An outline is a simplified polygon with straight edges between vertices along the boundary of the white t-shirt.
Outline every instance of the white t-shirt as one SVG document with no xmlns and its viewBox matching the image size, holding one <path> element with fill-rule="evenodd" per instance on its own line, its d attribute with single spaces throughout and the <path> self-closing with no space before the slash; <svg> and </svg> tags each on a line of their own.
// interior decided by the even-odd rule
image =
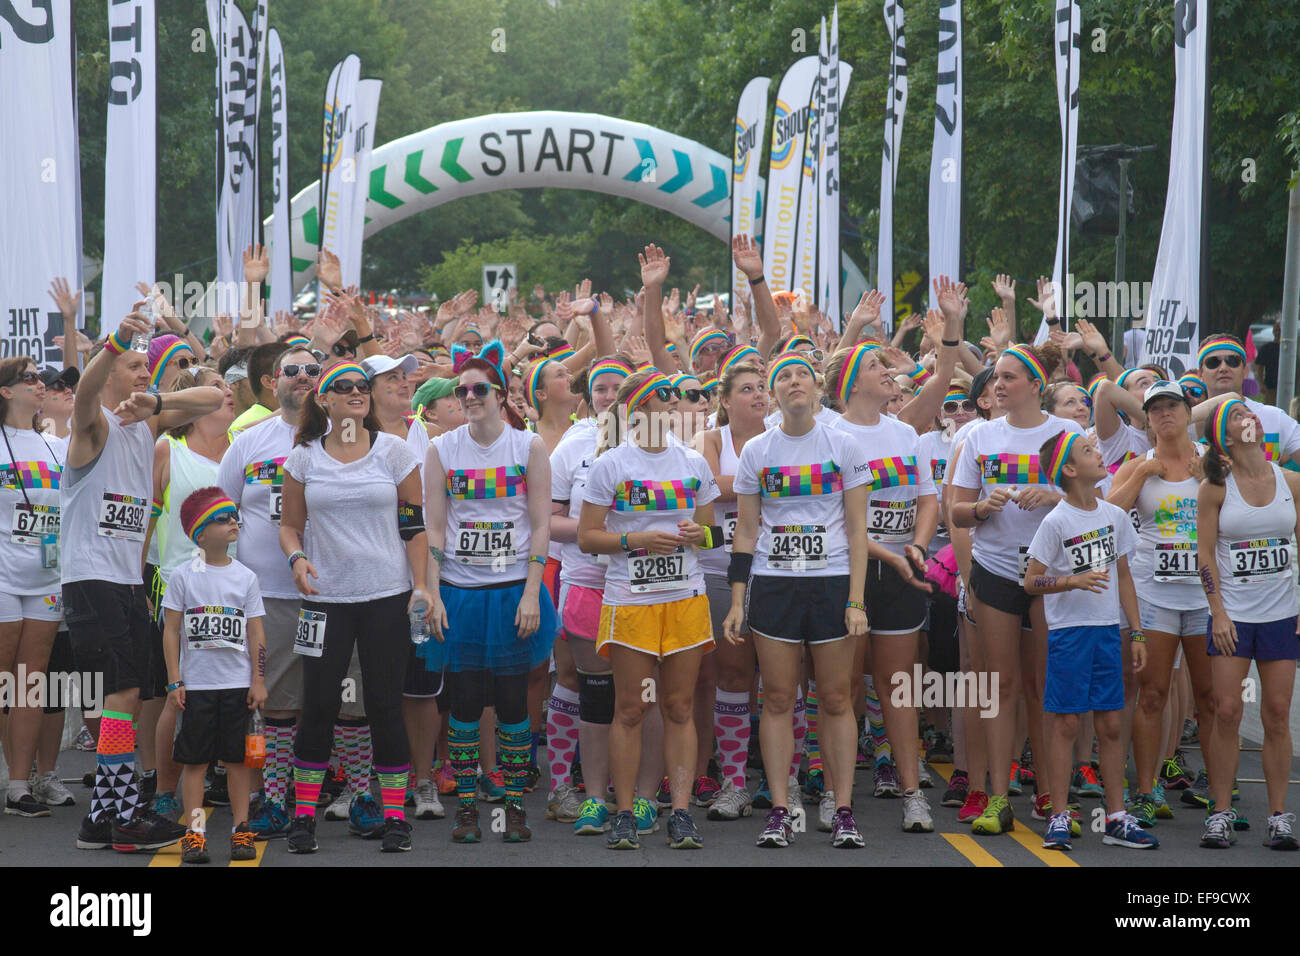
<svg viewBox="0 0 1300 956">
<path fill-rule="evenodd" d="M 842 492 L 871 482 L 873 477 L 864 448 L 847 433 L 815 422 L 813 428 L 803 436 L 791 437 L 778 427 L 749 440 L 742 450 L 733 485 L 736 495 L 758 494 L 760 498 L 760 529 L 754 552 L 753 573 L 757 575 L 790 576 L 803 575 L 836 576 L 849 574 L 849 557 Z"/>
<path fill-rule="evenodd" d="M 568 501 L 567 516 L 579 520 L 590 469 L 594 462 L 599 433 L 598 425 L 593 418 L 586 418 L 578 421 L 567 431 L 550 456 L 552 477 L 551 496 L 553 501 Z M 560 582 L 590 588 L 603 588 L 606 567 L 596 560 L 596 556 L 583 553 L 576 542 L 562 542 L 560 556 Z"/>
<path fill-rule="evenodd" d="M 683 445 L 670 443 L 662 452 L 652 453 L 626 442 L 601 454 L 590 467 L 582 499 L 587 503 L 609 507 L 604 529 L 616 535 L 647 531 L 665 531 L 676 535 L 678 521 L 693 520 L 695 508 L 712 503 L 718 496 L 717 483 L 703 455 Z M 605 576 L 603 603 L 615 606 L 669 603 L 703 593 L 704 582 L 694 546 L 686 545 L 670 555 L 653 555 L 642 549 L 611 553 Z"/>
<path fill-rule="evenodd" d="M 1109 438 L 1103 439 L 1098 436 L 1098 445 L 1103 457 L 1103 462 L 1112 475 L 1125 462 L 1144 454 L 1153 447 L 1145 431 L 1122 421 L 1119 427 Z"/>
<path fill-rule="evenodd" d="M 911 425 L 882 415 L 879 422 L 872 426 L 855 425 L 841 417 L 831 427 L 846 432 L 862 449 L 873 477 L 868 497 L 868 536 L 895 553 L 902 554 L 905 546 L 914 542 L 918 498 L 925 495 L 938 495 L 928 461 L 920 453 L 920 437 Z"/>
<path fill-rule="evenodd" d="M 218 467 L 217 482 L 240 510 L 241 529 L 238 552 L 241 562 L 256 574 L 265 597 L 284 600 L 297 600 L 302 597 L 294 585 L 292 572 L 279 545 L 279 533 L 285 460 L 292 450 L 296 428 L 276 414 L 238 433 Z"/>
<path fill-rule="evenodd" d="M 1248 408 L 1257 415 L 1264 430 L 1264 451 L 1267 459 L 1280 464 L 1294 455 L 1300 448 L 1300 425 L 1278 407 L 1265 405 L 1250 399 L 1243 399 Z"/>
<path fill-rule="evenodd" d="M 506 424 L 491 445 L 481 446 L 471 436 L 468 423 L 435 438 L 430 445 L 437 453 L 444 474 L 436 477 L 442 486 L 431 485 L 430 492 L 440 491 L 445 497 L 446 510 L 444 551 L 447 559 L 441 564 L 441 580 L 460 587 L 481 587 L 526 579 L 532 538 L 528 509 L 529 481 L 527 472 L 530 450 L 536 445 L 544 451 L 543 439 L 531 432 L 516 429 Z M 543 487 L 532 489 L 550 500 L 550 489 Z"/>
<path fill-rule="evenodd" d="M 60 533 L 60 482 L 64 463 L 67 459 L 67 441 L 52 434 L 0 426 L 9 445 L 0 442 L 0 592 L 9 595 L 49 595 L 61 591 L 59 567 L 43 568 L 42 535 Z M 72 552 L 58 555 L 59 561 L 76 561 L 80 557 Z"/>
<path fill-rule="evenodd" d="M 405 592 L 413 586 L 405 546 L 398 533 L 398 484 L 419 466 L 403 439 L 379 432 L 366 455 L 355 462 L 341 463 L 323 449 L 321 438 L 293 448 L 283 465 L 286 473 L 303 484 L 309 521 L 303 547 L 320 578 L 310 582 L 320 593 L 312 599 L 324 603 L 345 603 L 369 601 Z"/>
<path fill-rule="evenodd" d="M 410 425 L 406 439 L 407 445 L 415 456 L 421 470 L 421 474 L 423 479 L 423 469 L 427 453 L 431 440 L 422 418 L 417 415 Z"/>
<path fill-rule="evenodd" d="M 172 572 L 163 600 L 163 607 L 182 613 L 180 636 L 180 673 L 187 690 L 216 690 L 251 686 L 252 674 L 248 645 L 248 621 L 265 616 L 257 574 L 236 560 L 222 567 L 206 564 L 201 555 L 182 564 Z"/>
<path fill-rule="evenodd" d="M 822 405 L 815 414 L 814 418 L 819 423 L 826 425 L 831 425 L 841 417 L 841 413 Z M 768 414 L 764 419 L 764 427 L 769 430 L 780 426 L 784 418 L 779 406 L 775 411 Z M 711 422 L 710 427 L 714 427 Z"/>
<path fill-rule="evenodd" d="M 1042 473 L 1038 456 L 1043 443 L 1063 430 L 1083 434 L 1077 421 L 1046 415 L 1043 423 L 1033 428 L 1023 429 L 1012 426 L 1005 417 L 980 423 L 967 434 L 964 448 L 954 469 L 950 469 L 950 483 L 956 487 L 980 490 L 977 501 L 988 496 L 999 487 L 1008 488 L 1014 493 L 1024 486 L 1041 485 L 1054 492 L 1061 493 Z M 1005 579 L 1020 580 L 1028 545 L 1048 510 L 1046 506 L 1024 511 L 1013 501 L 1007 501 L 1000 512 L 991 513 L 985 521 L 977 522 L 972 530 L 972 557 L 986 570 Z"/>
<path fill-rule="evenodd" d="M 1082 511 L 1062 499 L 1042 520 L 1029 546 L 1029 556 L 1043 563 L 1047 575 L 1059 578 L 1092 570 L 1106 570 L 1109 575 L 1106 591 L 1098 593 L 1077 589 L 1044 595 L 1044 610 L 1048 629 L 1126 624 L 1119 599 L 1117 562 L 1119 557 L 1132 555 L 1137 546 L 1137 538 L 1127 514 L 1117 506 L 1100 499 L 1093 511 Z"/>
</svg>

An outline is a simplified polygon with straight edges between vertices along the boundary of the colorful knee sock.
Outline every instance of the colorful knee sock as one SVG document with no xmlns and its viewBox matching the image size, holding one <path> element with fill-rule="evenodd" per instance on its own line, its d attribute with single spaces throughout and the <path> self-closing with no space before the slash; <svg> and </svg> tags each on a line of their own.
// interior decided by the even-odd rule
<svg viewBox="0 0 1300 956">
<path fill-rule="evenodd" d="M 719 688 L 715 692 L 714 719 L 714 730 L 721 762 L 722 776 L 737 790 L 745 789 L 745 777 L 751 728 L 749 692 L 728 692 Z"/>
<path fill-rule="evenodd" d="M 92 822 L 97 822 L 106 815 L 119 817 L 127 822 L 133 817 L 139 797 L 134 760 L 135 738 L 131 715 L 105 710 L 102 715 L 97 747 L 97 762 L 89 816 Z"/>
<path fill-rule="evenodd" d="M 809 679 L 805 705 L 805 709 L 807 724 L 807 733 L 805 743 L 805 748 L 808 758 L 808 765 L 809 773 L 822 772 L 822 762 L 818 734 L 818 720 L 819 708 L 815 681 Z"/>
<path fill-rule="evenodd" d="M 295 757 L 294 764 L 295 802 L 294 816 L 306 815 L 314 816 L 328 764 L 307 762 Z"/>
<path fill-rule="evenodd" d="M 790 777 L 797 776 L 802 761 L 803 751 L 803 745 L 807 730 L 805 706 L 802 696 L 796 696 L 792 715 L 793 721 L 794 749 L 789 772 Z"/>
<path fill-rule="evenodd" d="M 475 801 L 479 755 L 479 721 L 462 722 L 451 716 L 448 723 L 448 741 L 449 761 L 455 777 L 458 797 L 462 805 L 472 805 Z"/>
<path fill-rule="evenodd" d="M 263 769 L 263 778 L 265 801 L 277 804 L 282 808 L 286 806 L 289 773 L 292 765 L 293 747 L 296 725 L 296 718 L 266 718 L 266 757 Z"/>
<path fill-rule="evenodd" d="M 573 764 L 578 740 L 579 722 L 579 701 L 578 692 L 564 687 L 557 683 L 547 705 L 547 758 L 552 791 L 561 784 L 570 784 Z"/>
<path fill-rule="evenodd" d="M 341 730 L 344 747 L 342 766 L 347 779 L 347 791 L 354 797 L 370 793 L 370 779 L 373 760 L 370 731 L 367 718 L 342 718 L 337 723 Z"/>
<path fill-rule="evenodd" d="M 374 767 L 379 782 L 384 819 L 393 818 L 404 820 L 404 804 L 410 768 L 409 763 L 398 767 Z"/>
<path fill-rule="evenodd" d="M 498 759 L 504 778 L 507 802 L 521 802 L 528 769 L 528 752 L 530 732 L 530 725 L 526 719 L 514 724 L 498 723 L 496 732 Z"/>
<path fill-rule="evenodd" d="M 880 702 L 875 690 L 873 680 L 870 675 L 864 676 L 867 717 L 874 749 L 874 756 L 876 767 L 892 760 L 892 750 L 885 729 Z"/>
</svg>

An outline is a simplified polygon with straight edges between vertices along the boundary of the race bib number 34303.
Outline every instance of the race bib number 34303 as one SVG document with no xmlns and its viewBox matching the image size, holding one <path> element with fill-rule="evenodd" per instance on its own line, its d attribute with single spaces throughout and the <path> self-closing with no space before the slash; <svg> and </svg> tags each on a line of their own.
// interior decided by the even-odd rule
<svg viewBox="0 0 1300 956">
<path fill-rule="evenodd" d="M 771 527 L 768 560 L 769 569 L 797 571 L 825 569 L 828 565 L 828 558 L 825 525 L 780 525 Z"/>
</svg>

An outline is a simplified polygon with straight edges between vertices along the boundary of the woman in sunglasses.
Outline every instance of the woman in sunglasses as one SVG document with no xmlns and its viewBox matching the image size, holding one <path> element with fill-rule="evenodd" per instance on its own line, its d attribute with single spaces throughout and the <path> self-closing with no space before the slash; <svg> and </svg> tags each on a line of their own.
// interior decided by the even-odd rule
<svg viewBox="0 0 1300 956">
<path fill-rule="evenodd" d="M 692 373 L 686 372 L 669 377 L 670 381 L 677 394 L 680 426 L 674 430 L 677 436 L 684 444 L 692 445 L 697 435 L 707 430 L 711 404 L 711 390 L 704 387 L 698 377 Z"/>
<path fill-rule="evenodd" d="M 0 673 L 15 674 L 24 666 L 29 678 L 45 673 L 62 613 L 59 578 L 60 482 L 67 455 L 67 441 L 42 432 L 39 413 L 45 400 L 45 386 L 32 359 L 24 355 L 0 360 L 0 428 L 5 442 L 0 459 L 0 518 L 4 529 L 0 544 Z M 39 766 L 36 793 L 30 791 L 27 771 L 35 760 L 42 722 L 42 708 L 27 706 L 26 686 L 15 695 L 8 719 L 10 780 L 4 812 L 25 817 L 48 817 L 47 793 L 54 766 Z"/>
<path fill-rule="evenodd" d="M 627 377 L 619 388 L 613 413 L 607 417 L 584 493 L 577 542 L 586 553 L 608 555 L 596 649 L 611 662 L 615 686 L 614 719 L 609 738 L 609 753 L 617 806 L 607 844 L 612 849 L 639 848 L 637 820 L 634 811 L 637 779 L 642 760 L 642 723 L 650 704 L 642 690 L 657 676 L 657 700 L 664 723 L 664 755 L 672 798 L 667 840 L 672 848 L 699 848 L 704 844 L 689 810 L 692 774 L 697 764 L 697 738 L 693 716 L 693 701 L 701 660 L 713 644 L 708 605 L 696 550 L 722 545 L 721 529 L 714 528 L 712 502 L 717 496 L 716 483 L 703 457 L 670 437 L 679 401 L 668 377 L 651 367 Z"/>
<path fill-rule="evenodd" d="M 501 363 L 505 352 L 496 340 L 476 355 L 458 348 L 452 352 L 459 376 L 454 394 L 462 403 L 468 424 L 432 440 L 423 472 L 428 476 L 429 551 L 430 621 L 433 638 L 417 648 L 430 671 L 444 671 L 451 703 L 448 744 L 459 800 L 451 839 L 459 843 L 480 843 L 476 789 L 480 756 L 479 725 L 485 706 L 495 707 L 497 755 L 504 779 L 505 841 L 516 843 L 532 839 L 521 802 L 530 763 L 531 729 L 528 708 L 528 673 L 548 658 L 558 628 L 553 604 L 543 582 L 551 508 L 549 463 L 543 439 L 527 430 L 506 397 Z"/>
<path fill-rule="evenodd" d="M 1241 398 L 1243 385 L 1248 371 L 1245 349 L 1235 337 L 1223 332 L 1205 339 L 1198 355 L 1198 373 L 1207 386 L 1209 400 L 1225 396 Z M 1266 458 L 1279 464 L 1289 461 L 1300 465 L 1300 426 L 1281 409 L 1248 399 L 1242 399 L 1250 411 L 1255 414 L 1263 428 L 1262 442 Z M 1198 415 L 1203 410 L 1196 408 Z"/>
<path fill-rule="evenodd" d="M 160 392 L 172 391 L 172 384 L 178 374 L 199 363 L 189 343 L 172 334 L 155 336 L 151 341 L 147 352 L 150 374 L 150 386 Z"/>
<path fill-rule="evenodd" d="M 409 747 L 402 716 L 401 699 L 408 656 L 409 614 L 417 602 L 429 600 L 424 591 L 427 557 L 418 462 L 402 439 L 383 432 L 373 409 L 369 379 L 360 364 L 342 361 L 325 368 L 306 402 L 292 452 L 285 461 L 279 540 L 303 600 L 294 650 L 303 655 L 303 704 L 294 750 L 295 809 L 287 840 L 290 853 L 316 852 L 315 813 L 332 746 L 334 721 L 339 711 L 339 689 L 356 646 L 360 662 L 384 817 L 381 850 L 388 853 L 411 850 L 410 827 L 403 810 L 409 772 Z M 310 521 L 309 556 L 304 552 L 303 531 Z"/>
<path fill-rule="evenodd" d="M 65 439 L 70 433 L 70 419 L 75 398 L 75 387 L 80 375 L 74 367 L 61 370 L 49 368 L 41 372 L 41 378 L 46 387 L 45 397 L 41 411 L 42 422 L 47 423 L 47 429 L 53 434 Z"/>
</svg>

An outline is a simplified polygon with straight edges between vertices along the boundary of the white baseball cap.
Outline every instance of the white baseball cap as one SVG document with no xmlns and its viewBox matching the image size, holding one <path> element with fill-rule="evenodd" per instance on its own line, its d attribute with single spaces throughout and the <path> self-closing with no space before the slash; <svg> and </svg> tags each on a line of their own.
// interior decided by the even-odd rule
<svg viewBox="0 0 1300 956">
<path fill-rule="evenodd" d="M 361 364 L 369 378 L 373 380 L 377 376 L 399 369 L 404 373 L 409 375 L 417 369 L 418 363 L 414 355 L 408 354 L 396 359 L 383 354 L 376 356 L 369 356 L 362 360 Z"/>
</svg>

